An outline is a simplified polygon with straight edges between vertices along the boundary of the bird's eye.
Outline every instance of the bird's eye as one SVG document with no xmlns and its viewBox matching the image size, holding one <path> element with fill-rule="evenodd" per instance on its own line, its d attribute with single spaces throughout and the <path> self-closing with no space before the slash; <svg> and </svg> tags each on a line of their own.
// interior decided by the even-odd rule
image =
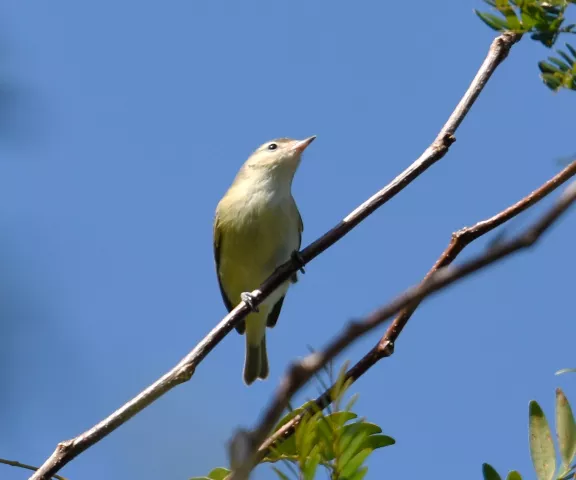
<svg viewBox="0 0 576 480">
<path fill-rule="evenodd" d="M 272 143 L 268 145 L 268 149 L 270 150 L 274 150 L 278 147 L 276 143 Z"/>
</svg>

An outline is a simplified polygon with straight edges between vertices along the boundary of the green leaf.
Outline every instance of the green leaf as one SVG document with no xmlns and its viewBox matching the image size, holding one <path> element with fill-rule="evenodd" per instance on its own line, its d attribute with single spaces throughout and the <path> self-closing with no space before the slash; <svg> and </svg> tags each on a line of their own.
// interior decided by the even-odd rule
<svg viewBox="0 0 576 480">
<path fill-rule="evenodd" d="M 555 375 L 560 375 L 566 373 L 574 373 L 576 372 L 576 368 L 565 368 L 555 372 Z M 571 51 L 571 52 L 575 57 L 576 59 L 576 51 Z M 572 47 L 571 48 L 568 44 L 567 47 L 567 48 L 571 49 Z"/>
<path fill-rule="evenodd" d="M 312 420 L 306 424 L 307 429 L 304 429 L 304 433 L 301 437 L 301 442 L 298 446 L 298 456 L 301 462 L 304 463 L 309 454 L 313 447 L 316 439 L 316 430 L 313 425 Z"/>
<path fill-rule="evenodd" d="M 311 417 L 307 414 L 304 415 L 296 429 L 294 434 L 295 438 L 296 449 L 298 453 L 300 453 L 301 447 L 303 440 L 304 435 L 305 437 L 307 427 Z"/>
<path fill-rule="evenodd" d="M 353 438 L 360 434 L 366 435 L 364 442 L 359 450 L 366 448 L 375 449 L 395 444 L 395 440 L 387 435 L 376 435 L 382 431 L 379 426 L 368 422 L 359 421 L 352 424 L 347 425 L 342 428 L 342 434 L 340 442 L 340 451 L 345 450 L 351 442 Z"/>
<path fill-rule="evenodd" d="M 350 400 L 349 400 L 344 408 L 345 411 L 350 411 L 358 399 L 358 394 L 355 394 L 351 396 Z"/>
<path fill-rule="evenodd" d="M 367 458 L 373 451 L 369 449 L 364 449 L 359 452 L 352 458 L 348 462 L 341 471 L 341 475 L 343 478 L 347 478 L 351 476 L 362 466 L 364 462 Z"/>
<path fill-rule="evenodd" d="M 559 50 L 556 52 L 565 60 L 568 65 L 573 65 L 576 60 L 573 59 L 568 55 L 566 53 Z"/>
<path fill-rule="evenodd" d="M 556 427 L 561 459 L 565 470 L 568 470 L 571 462 L 576 454 L 576 425 L 571 407 L 566 397 L 560 388 L 556 388 Z"/>
<path fill-rule="evenodd" d="M 227 469 L 222 467 L 219 467 L 214 469 L 208 474 L 208 478 L 212 480 L 224 480 L 231 472 L 231 471 Z"/>
<path fill-rule="evenodd" d="M 482 466 L 482 471 L 484 479 L 485 480 L 501 480 L 500 476 L 494 468 L 490 465 L 486 463 L 485 462 Z"/>
<path fill-rule="evenodd" d="M 510 471 L 512 472 L 509 472 L 506 478 L 506 480 L 522 480 L 522 478 L 519 472 L 515 471 Z"/>
<path fill-rule="evenodd" d="M 289 477 L 276 467 L 271 467 L 281 480 L 290 480 Z"/>
<path fill-rule="evenodd" d="M 561 71 L 566 72 L 571 70 L 571 66 L 567 64 L 561 60 L 558 59 L 553 57 L 549 57 L 549 61 L 558 67 Z"/>
<path fill-rule="evenodd" d="M 509 4 L 508 0 L 495 0 L 494 4 L 495 3 L 494 7 L 498 9 L 500 11 L 502 11 L 508 8 L 510 8 L 510 4 Z"/>
<path fill-rule="evenodd" d="M 530 31 L 537 31 L 541 28 L 547 28 L 547 23 L 545 19 L 545 14 L 542 8 L 535 4 L 525 5 L 522 9 L 523 15 L 528 16 L 533 23 Z"/>
<path fill-rule="evenodd" d="M 350 480 L 362 480 L 365 476 L 368 470 L 368 467 L 364 467 L 362 468 L 353 474 L 347 479 Z"/>
<path fill-rule="evenodd" d="M 562 74 L 563 72 L 555 66 L 549 63 L 542 61 L 541 60 L 538 64 L 539 68 L 540 69 L 542 73 L 558 74 Z"/>
<path fill-rule="evenodd" d="M 373 423 L 361 421 L 359 421 L 352 424 L 346 425 L 342 428 L 342 434 L 346 435 L 350 434 L 352 430 L 355 431 L 363 431 L 369 435 L 373 435 L 381 433 L 382 429 L 377 425 Z"/>
<path fill-rule="evenodd" d="M 361 422 L 359 421 L 352 424 L 346 426 L 349 427 L 345 429 L 343 428 L 338 431 L 337 436 L 338 443 L 336 451 L 337 456 L 342 454 L 348 447 L 352 441 L 359 433 L 361 429 Z"/>
<path fill-rule="evenodd" d="M 489 13 L 481 12 L 474 10 L 478 17 L 491 28 L 497 31 L 504 31 L 509 29 L 508 25 L 506 21 L 495 15 Z"/>
<path fill-rule="evenodd" d="M 269 459 L 276 458 L 279 456 L 284 455 L 289 456 L 296 455 L 297 450 L 296 443 L 295 435 L 291 435 L 290 437 L 275 446 L 268 456 L 265 458 Z"/>
<path fill-rule="evenodd" d="M 526 9 L 522 9 L 521 11 L 521 15 L 522 25 L 525 31 L 530 31 L 534 26 L 537 22 L 537 19 Z"/>
<path fill-rule="evenodd" d="M 518 31 L 523 31 L 522 26 L 520 22 L 508 0 L 496 0 L 496 7 L 505 17 L 508 25 L 511 30 Z"/>
<path fill-rule="evenodd" d="M 278 422 L 274 428 L 274 431 L 278 430 L 281 427 L 287 424 L 291 420 L 298 415 L 305 412 L 310 413 L 319 411 L 314 400 L 311 400 L 305 403 L 299 407 L 292 410 L 282 417 Z"/>
<path fill-rule="evenodd" d="M 539 31 L 532 34 L 531 37 L 534 40 L 538 41 L 550 49 L 554 44 L 557 38 L 558 32 L 555 30 L 547 31 Z"/>
<path fill-rule="evenodd" d="M 318 417 L 322 415 L 320 411 L 310 418 L 308 418 L 304 426 L 300 425 L 298 430 L 296 433 L 300 435 L 296 440 L 299 458 L 303 464 L 317 442 L 317 433 Z"/>
<path fill-rule="evenodd" d="M 321 451 L 325 460 L 328 461 L 332 460 L 334 457 L 333 445 L 334 433 L 332 426 L 326 418 L 323 416 L 318 419 L 317 430 L 318 439 L 321 445 Z"/>
<path fill-rule="evenodd" d="M 318 447 L 317 445 L 312 451 L 302 471 L 304 480 L 314 480 L 317 468 L 320 462 L 321 458 Z"/>
<path fill-rule="evenodd" d="M 385 435 L 370 435 L 366 440 L 364 446 L 373 449 L 373 450 L 393 445 L 395 444 L 395 439 L 389 436 Z"/>
<path fill-rule="evenodd" d="M 349 441 L 345 442 L 347 443 L 340 448 L 342 453 L 340 457 L 336 459 L 338 465 L 341 469 L 346 466 L 355 455 L 360 451 L 364 444 L 368 436 L 365 432 L 359 432 Z"/>
<path fill-rule="evenodd" d="M 576 49 L 575 49 L 569 44 L 565 44 L 566 47 L 570 52 L 575 59 L 576 59 Z M 556 373 L 557 375 L 561 373 L 565 373 L 566 371 L 575 372 L 576 372 L 576 369 L 563 369 Z"/>
<path fill-rule="evenodd" d="M 532 400 L 529 405 L 529 427 L 530 449 L 531 456 L 538 480 L 552 480 L 556 469 L 555 451 L 550 428 L 543 411 L 536 401 Z"/>
<path fill-rule="evenodd" d="M 208 476 L 197 477 L 193 477 L 188 480 L 224 480 L 231 472 L 231 471 L 223 467 L 218 467 L 214 469 L 208 474 Z"/>
<path fill-rule="evenodd" d="M 331 390 L 331 396 L 333 400 L 335 406 L 335 410 L 340 410 L 340 403 L 344 394 L 349 387 L 352 383 L 352 379 L 345 377 L 348 369 L 349 362 L 345 362 L 341 368 L 339 372 L 335 383 Z"/>
<path fill-rule="evenodd" d="M 346 411 L 338 411 L 326 416 L 326 418 L 334 428 L 339 428 L 349 421 L 358 417 L 355 413 Z"/>
<path fill-rule="evenodd" d="M 564 19 L 562 15 L 558 15 L 550 24 L 549 27 L 549 31 L 554 32 L 552 33 L 556 34 L 559 32 L 562 22 L 563 24 Z"/>
<path fill-rule="evenodd" d="M 554 91 L 558 91 L 559 89 L 562 85 L 562 80 L 557 78 L 554 74 L 544 73 L 540 75 L 542 79 L 543 80 L 547 87 Z"/>
</svg>

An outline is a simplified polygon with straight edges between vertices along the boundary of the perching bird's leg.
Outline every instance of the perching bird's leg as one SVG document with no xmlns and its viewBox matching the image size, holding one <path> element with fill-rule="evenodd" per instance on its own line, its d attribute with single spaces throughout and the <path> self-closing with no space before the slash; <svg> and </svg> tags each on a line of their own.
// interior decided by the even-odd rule
<svg viewBox="0 0 576 480">
<path fill-rule="evenodd" d="M 304 270 L 305 263 L 299 251 L 295 250 L 294 250 L 291 255 L 291 260 L 298 266 L 299 270 L 302 274 L 305 274 L 305 268 Z"/>
<path fill-rule="evenodd" d="M 253 312 L 258 313 L 259 311 L 258 307 L 256 306 L 254 302 L 254 298 L 251 293 L 247 292 L 242 292 L 240 295 L 242 301 L 244 301 Z"/>
</svg>

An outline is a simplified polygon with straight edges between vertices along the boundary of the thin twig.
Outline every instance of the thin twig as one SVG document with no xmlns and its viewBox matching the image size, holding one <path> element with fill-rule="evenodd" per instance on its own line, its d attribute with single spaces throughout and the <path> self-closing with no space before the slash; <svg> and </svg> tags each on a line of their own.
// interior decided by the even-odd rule
<svg viewBox="0 0 576 480">
<path fill-rule="evenodd" d="M 520 251 L 533 246 L 542 236 L 576 200 L 576 180 L 568 186 L 554 206 L 536 222 L 521 234 L 510 240 L 502 242 L 459 266 L 448 266 L 434 272 L 429 278 L 418 285 L 409 289 L 392 302 L 376 311 L 363 320 L 350 323 L 347 328 L 333 339 L 324 350 L 315 353 L 294 364 L 289 368 L 256 428 L 252 432 L 241 431 L 231 443 L 242 444 L 243 458 L 232 458 L 231 464 L 237 466 L 228 480 L 245 479 L 256 463 L 258 446 L 262 445 L 271 430 L 280 418 L 290 399 L 318 371 L 328 362 L 359 338 L 383 323 L 396 313 L 405 308 L 412 308 L 429 296 L 468 276 Z M 388 342 L 385 348 L 393 350 L 393 342 Z"/>
<path fill-rule="evenodd" d="M 450 264 L 470 243 L 500 226 L 541 200 L 567 181 L 576 174 L 576 160 L 537 189 L 516 203 L 490 218 L 479 222 L 472 226 L 463 228 L 453 233 L 450 243 L 423 279 L 423 282 L 430 278 L 437 270 Z M 346 379 L 354 382 L 378 362 L 392 353 L 388 346 L 395 343 L 399 335 L 419 304 L 416 304 L 402 310 L 396 317 L 378 343 L 353 366 L 346 373 Z M 271 447 L 277 443 L 283 441 L 292 435 L 305 414 L 314 410 L 326 408 L 332 401 L 332 386 L 315 399 L 314 406 L 297 415 L 270 436 L 258 449 L 258 460 L 263 459 L 268 453 Z"/>
<path fill-rule="evenodd" d="M 332 229 L 300 252 L 301 259 L 304 263 L 308 263 L 343 237 L 373 212 L 400 192 L 425 171 L 444 156 L 455 139 L 454 134 L 497 67 L 507 56 L 512 46 L 521 39 L 521 35 L 507 32 L 500 35 L 492 43 L 486 58 L 465 94 L 435 140 L 417 160 L 385 187 L 357 208 Z M 29 480 L 46 480 L 78 455 L 116 429 L 174 387 L 189 380 L 198 365 L 243 318 L 251 311 L 244 302 L 240 302 L 203 340 L 174 367 L 159 379 L 98 424 L 75 438 L 59 443 L 53 453 Z M 302 267 L 292 259 L 279 267 L 259 288 L 253 292 L 254 304 L 258 305 L 279 286 Z"/>
<path fill-rule="evenodd" d="M 0 458 L 0 464 L 4 464 L 29 470 L 36 471 L 38 470 L 38 467 L 33 466 L 21 463 L 21 462 L 4 459 Z M 67 480 L 66 478 L 58 475 L 53 475 L 52 479 L 53 478 L 54 478 L 58 480 Z"/>
</svg>

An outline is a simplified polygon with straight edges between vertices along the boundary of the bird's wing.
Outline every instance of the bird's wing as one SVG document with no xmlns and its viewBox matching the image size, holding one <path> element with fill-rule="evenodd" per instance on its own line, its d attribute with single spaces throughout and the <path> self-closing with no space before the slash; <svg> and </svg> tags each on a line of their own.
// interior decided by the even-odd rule
<svg viewBox="0 0 576 480">
<path fill-rule="evenodd" d="M 267 327 L 272 328 L 276 325 L 283 303 L 285 296 L 282 296 L 274 306 L 271 311 L 267 319 Z M 302 233 L 304 228 L 302 219 L 294 201 L 293 206 L 298 216 L 298 230 L 299 234 L 298 249 L 299 250 L 301 245 L 301 241 Z M 294 273 L 291 278 L 292 283 L 297 283 L 297 275 L 298 274 Z"/>
<path fill-rule="evenodd" d="M 216 214 L 214 225 L 213 237 L 214 253 L 218 282 L 221 294 L 226 307 L 229 312 L 234 308 L 234 306 L 228 297 L 223 286 L 220 274 L 220 257 L 223 240 L 221 229 L 218 222 L 218 215 Z M 245 330 L 245 321 L 241 320 L 239 324 L 235 327 L 239 334 L 244 334 Z"/>
<path fill-rule="evenodd" d="M 282 306 L 285 296 L 282 296 L 274 306 L 268 316 L 267 321 L 266 323 L 267 327 L 272 328 L 276 325 Z"/>
<path fill-rule="evenodd" d="M 297 215 L 298 213 L 299 225 L 299 244 L 298 249 L 300 249 L 301 243 L 302 233 L 304 229 L 303 221 L 299 211 L 296 207 Z"/>
<path fill-rule="evenodd" d="M 302 233 L 304 229 L 303 222 L 302 218 L 298 209 L 294 201 L 293 205 L 296 212 L 298 216 L 298 229 L 299 235 L 298 246 L 298 250 L 300 250 L 301 245 Z M 298 281 L 298 277 L 297 273 L 294 273 L 291 277 L 291 282 L 293 283 L 297 283 Z"/>
</svg>

